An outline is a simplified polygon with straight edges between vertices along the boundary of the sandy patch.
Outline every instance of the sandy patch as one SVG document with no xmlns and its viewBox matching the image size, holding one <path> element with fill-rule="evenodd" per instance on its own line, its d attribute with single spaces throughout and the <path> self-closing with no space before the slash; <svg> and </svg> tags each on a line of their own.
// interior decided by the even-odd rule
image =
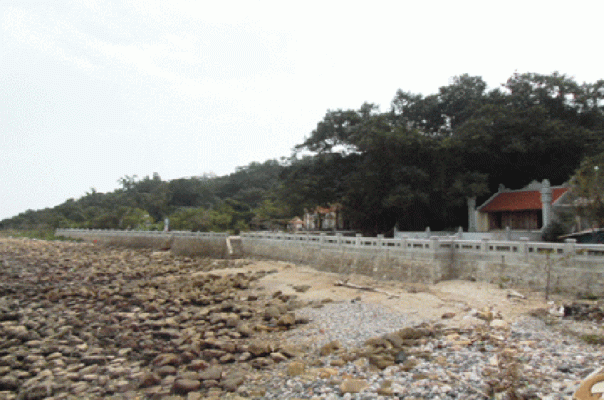
<svg viewBox="0 0 604 400">
<path fill-rule="evenodd" d="M 408 314 L 418 320 L 441 320 L 448 325 L 455 326 L 462 325 L 466 322 L 471 311 L 491 308 L 495 314 L 499 313 L 506 320 L 510 322 L 536 308 L 547 308 L 552 307 L 545 302 L 543 293 L 515 289 L 526 296 L 526 300 L 507 296 L 511 290 L 490 283 L 455 280 L 441 282 L 433 285 L 415 284 L 392 281 L 378 281 L 362 275 L 345 275 L 318 271 L 309 266 L 277 261 L 260 261 L 240 260 L 242 267 L 234 268 L 216 269 L 210 273 L 223 274 L 242 272 L 264 271 L 271 272 L 261 279 L 253 283 L 253 288 L 261 292 L 272 293 L 280 291 L 285 294 L 295 295 L 302 301 L 319 301 L 327 299 L 334 301 L 350 301 L 360 297 L 363 302 L 376 303 Z M 378 292 L 358 289 L 334 285 L 343 280 L 355 285 L 376 288 Z M 452 318 L 442 319 L 443 314 L 455 314 Z M 300 287 L 309 286 L 307 291 L 300 291 Z"/>
</svg>

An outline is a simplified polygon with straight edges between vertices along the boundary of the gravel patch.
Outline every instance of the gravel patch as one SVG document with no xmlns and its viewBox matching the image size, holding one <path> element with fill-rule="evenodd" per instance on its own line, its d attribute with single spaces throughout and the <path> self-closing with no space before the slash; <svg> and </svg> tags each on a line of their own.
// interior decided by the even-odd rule
<svg viewBox="0 0 604 400">
<path fill-rule="evenodd" d="M 265 377 L 263 383 L 266 392 L 258 398 L 273 399 L 354 399 L 358 400 L 399 398 L 403 399 L 570 399 L 582 380 L 595 369 L 604 365 L 604 354 L 597 348 L 558 331 L 572 325 L 572 321 L 557 321 L 553 327 L 538 319 L 527 316 L 510 325 L 508 329 L 489 328 L 486 323 L 474 329 L 455 330 L 447 328 L 440 336 L 425 339 L 405 356 L 416 364 L 411 370 L 399 363 L 379 371 L 364 360 L 358 360 L 340 365 L 334 362 L 342 358 L 340 353 L 308 360 L 307 374 L 293 377 L 282 367 L 278 368 L 271 378 Z M 314 350 L 331 341 L 339 339 L 347 351 L 363 345 L 365 340 L 412 325 L 404 313 L 394 313 L 389 309 L 375 305 L 344 302 L 335 304 L 328 304 L 321 308 L 303 309 L 298 312 L 312 321 L 308 326 L 286 336 L 288 340 L 309 343 Z M 343 383 L 352 379 L 364 382 L 365 388 L 357 393 L 345 393 Z"/>
<path fill-rule="evenodd" d="M 362 345 L 364 341 L 372 337 L 379 336 L 394 331 L 410 324 L 409 314 L 394 312 L 390 309 L 376 304 L 368 304 L 361 301 L 348 302 L 328 303 L 318 308 L 308 307 L 296 310 L 296 315 L 303 318 L 307 318 L 310 322 L 308 326 L 298 329 L 287 334 L 288 340 L 297 341 L 308 341 L 315 347 L 319 347 L 329 342 L 337 340 L 341 342 L 344 347 L 351 348 Z"/>
</svg>

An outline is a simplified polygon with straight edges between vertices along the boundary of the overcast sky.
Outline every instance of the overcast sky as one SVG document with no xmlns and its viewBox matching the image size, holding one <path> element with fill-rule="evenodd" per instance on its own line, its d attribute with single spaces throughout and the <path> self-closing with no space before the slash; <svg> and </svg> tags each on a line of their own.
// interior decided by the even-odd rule
<svg viewBox="0 0 604 400">
<path fill-rule="evenodd" d="M 465 73 L 482 76 L 493 89 L 516 71 L 545 73 L 559 71 L 574 77 L 579 83 L 603 79 L 602 24 L 604 1 L 439 1 L 329 1 L 311 2 L 137 0 L 133 1 L 59 0 L 1 0 L 0 12 L 0 220 L 24 211 L 55 206 L 72 197 L 79 198 L 93 187 L 104 193 L 118 187 L 117 179 L 126 175 L 147 176 L 156 172 L 166 180 L 212 172 L 222 176 L 252 162 L 291 155 L 291 149 L 309 135 L 328 109 L 359 108 L 364 101 L 378 103 L 385 112 L 398 89 L 429 95 L 448 83 L 451 77 Z"/>
</svg>

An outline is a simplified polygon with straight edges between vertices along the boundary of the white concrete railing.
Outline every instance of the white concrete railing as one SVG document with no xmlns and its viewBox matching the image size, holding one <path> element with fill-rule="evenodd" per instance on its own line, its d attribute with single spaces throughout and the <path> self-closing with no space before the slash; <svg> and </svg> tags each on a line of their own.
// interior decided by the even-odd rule
<svg viewBox="0 0 604 400">
<path fill-rule="evenodd" d="M 487 239 L 477 240 L 461 240 L 455 237 L 441 237 L 433 236 L 429 239 L 423 239 L 403 237 L 394 239 L 381 237 L 373 238 L 357 236 L 353 237 L 339 235 L 331 236 L 324 234 L 318 235 L 263 232 L 250 232 L 241 234 L 242 239 L 277 241 L 283 243 L 304 243 L 329 247 L 385 249 L 402 252 L 428 253 L 443 250 L 454 250 L 456 254 L 478 254 L 498 256 L 512 255 L 519 256 L 539 256 L 548 254 L 552 257 L 559 257 L 570 256 L 593 260 L 601 260 L 604 264 L 604 244 L 577 244 L 572 238 L 563 243 L 533 242 L 527 240 L 511 241 L 499 241 Z"/>
<path fill-rule="evenodd" d="M 61 235 L 80 236 L 82 237 L 94 235 L 99 236 L 114 236 L 137 237 L 167 237 L 165 238 L 174 237 L 208 238 L 228 237 L 228 233 L 204 232 L 176 231 L 170 231 L 166 232 L 162 231 L 148 231 L 126 230 L 96 229 L 56 229 L 56 235 L 61 236 Z"/>
</svg>

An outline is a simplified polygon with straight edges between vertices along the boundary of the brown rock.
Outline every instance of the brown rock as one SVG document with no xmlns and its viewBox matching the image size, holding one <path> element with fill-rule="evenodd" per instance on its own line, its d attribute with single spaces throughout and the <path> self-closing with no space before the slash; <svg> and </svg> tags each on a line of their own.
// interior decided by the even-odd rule
<svg viewBox="0 0 604 400">
<path fill-rule="evenodd" d="M 222 368 L 218 366 L 212 366 L 203 371 L 199 372 L 199 378 L 202 380 L 214 380 L 218 381 L 221 379 L 222 375 Z"/>
<path fill-rule="evenodd" d="M 0 378 L 0 390 L 13 391 L 18 390 L 19 386 L 20 386 L 19 381 L 16 377 L 11 375 L 7 375 Z"/>
<path fill-rule="evenodd" d="M 289 327 L 296 324 L 296 318 L 294 313 L 287 313 L 285 314 L 280 316 L 277 322 L 277 325 L 282 326 Z"/>
<path fill-rule="evenodd" d="M 147 388 L 158 384 L 161 382 L 161 377 L 157 374 L 148 372 L 148 373 L 143 374 L 139 380 L 139 387 L 143 388 Z"/>
<path fill-rule="evenodd" d="M 328 379 L 332 377 L 333 376 L 337 376 L 339 372 L 337 369 L 331 368 L 320 368 L 317 370 L 319 378 L 324 379 Z"/>
<path fill-rule="evenodd" d="M 177 379 L 173 385 L 173 389 L 175 393 L 181 394 L 185 394 L 192 391 L 198 390 L 202 384 L 199 380 L 185 379 Z"/>
<path fill-rule="evenodd" d="M 269 343 L 265 341 L 254 341 L 249 344 L 248 348 L 248 352 L 249 352 L 256 357 L 270 354 L 273 350 L 273 346 Z"/>
<path fill-rule="evenodd" d="M 413 359 L 408 359 L 402 364 L 401 369 L 401 370 L 407 372 L 411 370 L 417 366 L 419 362 L 417 360 Z"/>
<path fill-rule="evenodd" d="M 241 324 L 237 325 L 236 330 L 240 335 L 244 337 L 248 337 L 252 335 L 252 329 L 248 324 L 244 323 L 239 323 Z"/>
<path fill-rule="evenodd" d="M 361 379 L 345 379 L 340 386 L 340 391 L 343 393 L 358 393 L 369 386 L 368 381 Z"/>
<path fill-rule="evenodd" d="M 175 367 L 171 365 L 164 365 L 156 370 L 156 372 L 159 376 L 163 377 L 171 375 L 175 375 L 177 371 L 176 367 Z"/>
<path fill-rule="evenodd" d="M 382 396 L 393 396 L 394 392 L 392 388 L 392 381 L 388 380 L 385 380 L 382 384 L 380 388 L 377 389 L 377 393 Z"/>
<path fill-rule="evenodd" d="M 178 366 L 181 362 L 181 360 L 179 356 L 173 353 L 164 353 L 159 355 L 153 360 L 153 364 L 158 366 L 171 365 Z"/>
<path fill-rule="evenodd" d="M 306 368 L 306 364 L 302 362 L 298 361 L 294 361 L 289 364 L 287 368 L 287 372 L 289 376 L 297 376 L 301 375 L 305 372 Z"/>
<path fill-rule="evenodd" d="M 404 342 L 400 335 L 398 335 L 395 333 L 392 333 L 384 335 L 384 339 L 391 343 L 393 347 L 398 348 L 402 347 L 404 344 Z"/>
<path fill-rule="evenodd" d="M 336 340 L 328 343 L 322 346 L 320 350 L 320 355 L 322 356 L 326 356 L 333 353 L 343 348 L 340 341 Z"/>
<path fill-rule="evenodd" d="M 209 367 L 209 363 L 203 360 L 193 360 L 187 367 L 188 369 L 198 371 L 207 369 Z"/>
<path fill-rule="evenodd" d="M 303 293 L 309 290 L 312 287 L 309 285 L 295 285 L 292 287 L 296 292 Z"/>
<path fill-rule="evenodd" d="M 266 308 L 265 312 L 265 316 L 264 316 L 266 320 L 274 319 L 278 319 L 281 315 L 281 313 L 278 307 L 273 305 Z"/>
<path fill-rule="evenodd" d="M 253 359 L 250 363 L 251 366 L 258 369 L 268 367 L 274 364 L 274 362 L 272 359 L 264 357 L 260 357 Z"/>
<path fill-rule="evenodd" d="M 274 352 L 270 354 L 270 358 L 276 363 L 282 362 L 287 360 L 288 358 L 284 355 L 278 352 Z"/>
<path fill-rule="evenodd" d="M 191 371 L 184 371 L 180 373 L 179 372 L 177 379 L 181 379 L 198 380 L 199 378 L 199 376 L 197 372 Z"/>
<path fill-rule="evenodd" d="M 229 313 L 225 320 L 226 326 L 229 327 L 235 327 L 239 324 L 240 320 L 240 319 L 239 315 L 233 313 Z"/>
<path fill-rule="evenodd" d="M 336 366 L 340 367 L 346 364 L 346 361 L 345 361 L 341 359 L 333 359 L 335 360 L 331 360 L 330 363 L 331 366 Z"/>
<path fill-rule="evenodd" d="M 509 328 L 509 324 L 505 321 L 500 319 L 494 319 L 489 324 L 491 328 L 501 329 L 505 329 Z"/>
<path fill-rule="evenodd" d="M 400 330 L 396 333 L 403 339 L 418 339 L 428 335 L 429 331 L 419 328 L 408 327 Z"/>
<path fill-rule="evenodd" d="M 236 392 L 239 387 L 244 383 L 245 379 L 246 378 L 242 375 L 230 375 L 230 376 L 222 381 L 221 381 L 220 385 L 225 391 L 230 392 Z"/>
<path fill-rule="evenodd" d="M 305 353 L 304 352 L 300 347 L 291 345 L 283 345 L 279 347 L 279 352 L 291 358 L 303 355 Z"/>
<path fill-rule="evenodd" d="M 202 381 L 202 383 L 203 387 L 207 389 L 219 387 L 219 383 L 217 380 L 209 379 L 211 380 L 206 380 Z"/>
<path fill-rule="evenodd" d="M 369 358 L 370 364 L 375 366 L 380 369 L 384 369 L 390 366 L 394 365 L 394 357 L 393 357 L 389 355 L 377 354 L 379 355 L 371 355 Z"/>
</svg>

